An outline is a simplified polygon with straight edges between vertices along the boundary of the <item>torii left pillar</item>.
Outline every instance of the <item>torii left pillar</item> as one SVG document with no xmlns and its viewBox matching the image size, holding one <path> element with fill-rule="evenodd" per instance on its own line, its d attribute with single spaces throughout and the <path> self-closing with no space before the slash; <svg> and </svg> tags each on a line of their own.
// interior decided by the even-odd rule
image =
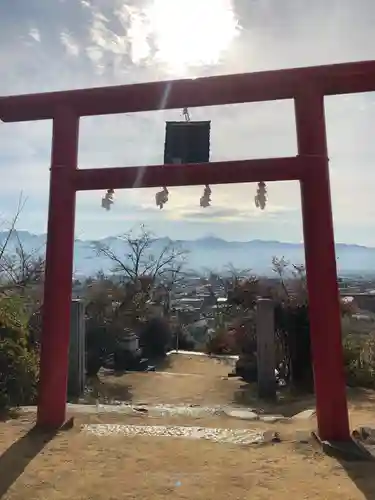
<svg viewBox="0 0 375 500">
<path fill-rule="evenodd" d="M 57 109 L 53 121 L 53 128 L 48 223 L 45 276 L 40 367 L 40 377 L 37 425 L 43 428 L 57 429 L 65 423 L 66 410 L 70 324 L 72 287 L 76 191 L 74 181 L 78 155 L 79 118 L 72 109 L 64 106 Z"/>
</svg>

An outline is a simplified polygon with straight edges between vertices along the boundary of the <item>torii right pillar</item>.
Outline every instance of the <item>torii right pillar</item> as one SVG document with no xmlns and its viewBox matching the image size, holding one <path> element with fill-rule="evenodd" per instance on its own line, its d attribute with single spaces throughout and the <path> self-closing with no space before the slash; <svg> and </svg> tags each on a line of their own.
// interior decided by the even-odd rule
<svg viewBox="0 0 375 500">
<path fill-rule="evenodd" d="M 301 181 L 301 197 L 307 281 L 309 297 L 310 330 L 314 372 L 318 433 L 321 440 L 336 441 L 350 441 L 350 433 L 346 391 L 341 330 L 341 318 L 336 263 L 328 160 L 324 105 L 324 96 L 314 89 L 306 88 L 295 98 L 295 109 L 298 149 L 299 156 L 305 157 L 311 166 Z"/>
</svg>

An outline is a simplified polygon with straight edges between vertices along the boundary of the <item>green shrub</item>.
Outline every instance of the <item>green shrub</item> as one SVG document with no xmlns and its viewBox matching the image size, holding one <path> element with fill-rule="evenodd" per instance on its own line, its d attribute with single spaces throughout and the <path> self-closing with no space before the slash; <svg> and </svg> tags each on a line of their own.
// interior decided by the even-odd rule
<svg viewBox="0 0 375 500">
<path fill-rule="evenodd" d="M 27 323 L 27 315 L 25 311 L 24 304 L 21 298 L 14 296 L 9 297 L 4 297 L 0 298 L 0 340 L 8 339 L 25 346 L 28 344 Z"/>
<path fill-rule="evenodd" d="M 27 324 L 27 316 L 23 307 L 22 300 L 16 297 L 6 298 L 0 298 L 0 410 L 3 410 L 21 405 L 34 403 L 36 395 L 38 378 L 38 357 L 37 353 L 29 344 L 29 338 L 26 326 Z"/>
<path fill-rule="evenodd" d="M 0 409 L 3 410 L 22 405 L 31 404 L 35 402 L 37 390 L 38 370 L 38 359 L 36 353 L 23 346 L 19 343 L 17 343 L 12 340 L 7 339 L 0 341 Z"/>
<path fill-rule="evenodd" d="M 359 387 L 375 389 L 375 334 L 373 333 L 366 336 L 354 335 L 349 334 L 345 336 L 343 341 L 344 361 L 347 385 L 353 387 Z"/>
</svg>

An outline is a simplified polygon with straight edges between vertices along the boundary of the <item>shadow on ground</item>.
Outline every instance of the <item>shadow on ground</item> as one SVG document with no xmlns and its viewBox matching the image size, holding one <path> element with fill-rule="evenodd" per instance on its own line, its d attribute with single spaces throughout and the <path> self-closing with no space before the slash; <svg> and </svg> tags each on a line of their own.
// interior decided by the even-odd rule
<svg viewBox="0 0 375 500">
<path fill-rule="evenodd" d="M 110 404 L 117 401 L 126 402 L 132 401 L 133 397 L 132 388 L 131 384 L 124 384 L 122 379 L 121 383 L 116 381 L 116 377 L 110 372 L 101 374 L 102 380 L 98 376 L 90 378 L 88 382 L 88 390 L 84 397 L 85 403 L 90 404 L 96 403 L 97 400 L 101 403 Z"/>
<path fill-rule="evenodd" d="M 234 369 L 235 368 L 236 360 L 232 358 L 228 357 L 223 357 L 219 355 L 220 356 L 213 354 L 207 356 L 211 359 L 215 359 L 221 363 L 228 366 L 229 367 Z"/>
<path fill-rule="evenodd" d="M 348 476 L 353 482 L 357 488 L 362 494 L 366 500 L 375 500 L 375 462 L 362 462 L 364 461 L 353 462 L 339 461 L 340 464 L 346 472 Z"/>
<path fill-rule="evenodd" d="M 0 500 L 4 496 L 10 488 L 22 474 L 28 465 L 43 449 L 55 436 L 57 432 L 43 433 L 34 427 L 6 450 L 0 457 Z"/>
<path fill-rule="evenodd" d="M 297 392 L 287 387 L 281 389 L 277 391 L 277 402 L 263 402 L 258 399 L 257 394 L 257 385 L 244 383 L 234 392 L 233 403 L 240 406 L 251 407 L 254 409 L 263 408 L 265 412 L 276 411 L 287 417 L 292 416 L 307 409 L 315 408 L 315 396 L 309 394 Z M 375 404 L 375 392 L 372 390 L 357 388 L 351 388 L 347 387 L 347 396 L 351 411 L 359 411 L 363 410 L 372 411 Z"/>
<path fill-rule="evenodd" d="M 257 388 L 256 384 L 250 384 L 244 383 L 234 392 L 233 401 L 236 405 L 250 407 L 254 409 L 261 408 L 267 413 L 273 412 L 277 412 L 287 417 L 290 417 L 305 410 L 314 408 L 316 403 L 314 395 L 297 392 L 287 387 L 278 391 L 277 402 L 263 402 L 258 399 L 257 394 Z M 351 411 L 355 412 L 360 411 L 373 411 L 375 403 L 375 392 L 372 390 L 357 388 L 351 388 L 347 387 L 347 396 Z"/>
<path fill-rule="evenodd" d="M 257 385 L 244 383 L 234 392 L 233 401 L 235 405 L 247 407 L 267 414 L 279 414 L 287 417 L 291 417 L 305 410 L 315 408 L 315 399 L 314 395 L 307 395 L 294 392 L 287 388 L 278 391 L 276 401 L 259 400 L 257 392 Z"/>
<path fill-rule="evenodd" d="M 99 376 L 91 377 L 88 381 L 88 390 L 84 397 L 85 403 L 90 404 L 98 402 L 106 404 L 109 404 L 121 401 L 129 403 L 133 400 L 133 388 L 131 384 L 123 383 L 126 378 L 126 372 L 116 372 L 112 370 L 101 370 Z M 171 367 L 171 361 L 168 357 L 149 360 L 149 365 L 155 366 L 157 371 L 161 372 Z"/>
<path fill-rule="evenodd" d="M 162 371 L 170 369 L 172 365 L 171 359 L 169 356 L 165 356 L 167 357 L 154 359 L 149 361 L 149 364 L 155 366 L 157 372 L 158 371 Z"/>
<path fill-rule="evenodd" d="M 347 390 L 347 396 L 351 406 L 352 410 L 357 411 L 364 410 L 368 410 L 374 408 L 375 400 L 375 394 L 374 390 L 361 388 L 357 387 L 356 388 L 348 387 Z"/>
<path fill-rule="evenodd" d="M 15 410 L 11 409 L 11 410 L 4 411 L 6 410 L 0 411 L 0 422 L 6 422 L 9 420 L 15 420 L 19 418 L 20 414 L 17 410 Z"/>
</svg>

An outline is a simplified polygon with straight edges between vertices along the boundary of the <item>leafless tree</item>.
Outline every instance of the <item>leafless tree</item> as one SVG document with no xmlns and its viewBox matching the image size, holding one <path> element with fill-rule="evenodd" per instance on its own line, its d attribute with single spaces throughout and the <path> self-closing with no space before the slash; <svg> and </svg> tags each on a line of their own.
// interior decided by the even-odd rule
<svg viewBox="0 0 375 500">
<path fill-rule="evenodd" d="M 155 236 L 142 224 L 137 232 L 133 230 L 119 237 L 123 244 L 123 249 L 121 254 L 112 249 L 110 245 L 95 242 L 95 250 L 97 254 L 105 257 L 113 263 L 112 272 L 123 278 L 124 297 L 115 314 L 118 318 L 129 315 L 136 316 L 135 321 L 139 321 L 144 316 L 146 306 L 152 294 L 155 301 L 163 307 L 164 314 L 169 314 L 171 294 L 183 277 L 183 268 L 185 264 L 187 253 L 184 249 L 170 241 L 161 248 L 157 249 Z"/>
<path fill-rule="evenodd" d="M 279 282 L 284 300 L 297 300 L 302 303 L 307 303 L 307 295 L 306 276 L 305 267 L 301 265 L 292 264 L 283 257 L 279 258 L 273 257 L 272 261 L 273 271 L 279 276 Z M 275 289 L 276 293 L 277 289 Z"/>
<path fill-rule="evenodd" d="M 44 272 L 44 258 L 39 255 L 40 249 L 36 249 L 31 252 L 26 251 L 16 227 L 18 220 L 27 200 L 23 196 L 21 192 L 15 214 L 9 223 L 6 231 L 6 235 L 0 246 L 0 267 L 1 291 L 11 292 L 16 290 L 18 293 L 31 285 L 36 286 L 42 284 Z M 12 248 L 9 247 L 12 242 Z"/>
<path fill-rule="evenodd" d="M 253 283 L 257 283 L 257 278 L 252 274 L 251 269 L 238 269 L 230 263 L 225 268 L 222 274 L 221 274 L 208 270 L 208 277 L 203 278 L 207 290 L 211 297 L 213 302 L 218 305 L 219 294 L 218 289 L 226 298 L 230 298 L 233 294 L 240 286 L 250 282 Z"/>
<path fill-rule="evenodd" d="M 43 282 L 45 262 L 43 257 L 39 253 L 40 249 L 35 249 L 30 252 L 26 251 L 18 233 L 15 229 L 13 233 L 16 240 L 16 247 L 13 253 L 6 252 L 3 256 L 0 266 L 3 275 L 7 282 L 9 287 L 15 287 L 19 289 L 25 289 L 25 287 L 42 285 Z"/>
<path fill-rule="evenodd" d="M 30 315 L 29 327 L 33 332 L 38 334 L 40 329 L 40 307 L 42 299 L 44 270 L 44 259 L 39 253 L 40 248 L 30 252 L 26 251 L 16 227 L 19 218 L 27 200 L 21 193 L 19 197 L 16 212 L 10 222 L 3 221 L 6 226 L 5 237 L 1 243 L 0 248 L 0 296 L 13 296 L 22 297 L 26 313 Z M 30 324 L 35 322 L 35 328 Z"/>
<path fill-rule="evenodd" d="M 0 264 L 1 264 L 5 255 L 10 242 L 12 236 L 16 230 L 16 225 L 19 219 L 21 213 L 24 207 L 26 200 L 21 193 L 19 197 L 16 212 L 15 214 L 9 222 L 5 220 L 2 224 L 2 226 L 7 225 L 5 240 L 0 244 Z M 0 271 L 1 273 L 1 268 Z"/>
<path fill-rule="evenodd" d="M 167 242 L 163 248 L 157 254 L 153 251 L 156 240 L 153 234 L 142 225 L 138 234 L 132 231 L 121 236 L 119 238 L 123 243 L 123 254 L 120 255 L 113 250 L 110 245 L 99 243 L 94 244 L 97 255 L 101 255 L 109 259 L 113 264 L 112 271 L 117 274 L 122 274 L 126 281 L 138 287 L 141 280 L 148 281 L 154 286 L 157 282 L 170 282 L 175 283 L 180 275 L 186 260 L 187 253 L 184 249 L 172 242 Z"/>
</svg>

